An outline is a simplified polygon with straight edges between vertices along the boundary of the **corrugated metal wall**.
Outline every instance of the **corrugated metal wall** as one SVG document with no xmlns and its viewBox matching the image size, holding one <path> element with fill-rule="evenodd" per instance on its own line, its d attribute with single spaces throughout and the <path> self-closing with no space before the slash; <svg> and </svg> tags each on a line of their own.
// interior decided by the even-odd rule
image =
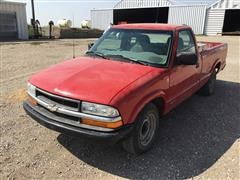
<svg viewBox="0 0 240 180">
<path fill-rule="evenodd" d="M 212 8 L 210 9 L 220 8 L 225 9 L 240 8 L 240 1 L 238 0 L 219 0 L 217 1 L 210 6 Z"/>
<path fill-rule="evenodd" d="M 168 23 L 173 24 L 185 24 L 191 26 L 195 34 L 203 34 L 204 30 L 204 26 L 206 11 L 206 6 L 204 5 L 198 5 L 194 6 L 170 6 L 169 9 Z"/>
<path fill-rule="evenodd" d="M 111 9 L 107 9 L 103 10 L 91 10 L 91 18 L 92 28 L 103 30 L 107 29 L 108 26 L 109 28 L 110 23 L 113 23 L 113 10 Z"/>
<path fill-rule="evenodd" d="M 172 4 L 170 1 L 166 0 L 123 0 L 119 2 L 114 8 L 114 9 L 118 9 L 135 8 L 140 8 L 145 7 L 143 8 L 149 7 L 153 7 L 168 6 Z"/>
<path fill-rule="evenodd" d="M 19 39 L 28 39 L 27 19 L 26 14 L 26 4 L 22 3 L 4 2 L 0 2 L 0 12 L 5 12 L 16 13 L 17 24 L 18 36 Z"/>
<path fill-rule="evenodd" d="M 208 7 L 205 5 L 174 5 L 173 2 L 175 1 L 167 0 L 121 0 L 113 9 L 124 9 L 137 8 L 160 7 L 169 7 L 168 23 L 173 24 L 186 24 L 192 27 L 195 34 L 199 34 L 214 35 L 221 33 L 223 27 L 225 12 L 225 8 L 218 8 L 221 7 L 232 7 L 232 5 L 236 5 L 235 9 L 240 6 L 236 6 L 240 2 L 237 0 L 220 0 Z M 108 27 L 110 22 L 113 23 L 113 10 L 92 10 L 92 21 L 93 27 L 104 30 Z"/>
<path fill-rule="evenodd" d="M 206 18 L 204 32 L 205 35 L 216 35 L 220 33 L 222 33 L 223 23 L 224 23 L 225 9 L 208 9 L 206 14 Z"/>
</svg>

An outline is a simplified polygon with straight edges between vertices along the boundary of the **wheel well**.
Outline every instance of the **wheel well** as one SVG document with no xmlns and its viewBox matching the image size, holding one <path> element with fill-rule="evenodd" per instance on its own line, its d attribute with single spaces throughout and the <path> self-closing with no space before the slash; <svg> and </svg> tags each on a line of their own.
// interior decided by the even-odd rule
<svg viewBox="0 0 240 180">
<path fill-rule="evenodd" d="M 220 71 L 221 63 L 219 62 L 215 67 L 216 72 L 218 73 Z"/>
<path fill-rule="evenodd" d="M 164 106 L 164 100 L 161 98 L 157 98 L 153 100 L 149 103 L 153 103 L 159 110 L 159 115 L 161 116 L 163 114 Z"/>
</svg>

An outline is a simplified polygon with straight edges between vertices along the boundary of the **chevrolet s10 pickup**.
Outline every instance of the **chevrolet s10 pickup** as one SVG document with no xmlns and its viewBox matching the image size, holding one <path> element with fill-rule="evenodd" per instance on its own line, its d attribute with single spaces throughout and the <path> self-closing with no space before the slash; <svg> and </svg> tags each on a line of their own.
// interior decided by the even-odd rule
<svg viewBox="0 0 240 180">
<path fill-rule="evenodd" d="M 89 49 L 83 57 L 74 58 L 48 68 L 32 76 L 29 81 L 27 90 L 28 98 L 23 104 L 25 111 L 35 120 L 47 128 L 63 133 L 95 140 L 114 143 L 120 142 L 125 150 L 132 153 L 139 154 L 149 150 L 152 146 L 159 130 L 159 122 L 160 118 L 196 92 L 203 95 L 210 95 L 214 93 L 217 72 L 218 73 L 226 66 L 227 44 L 211 42 L 197 42 L 190 26 L 182 25 L 158 24 L 124 24 L 113 26 L 98 39 Z"/>
</svg>

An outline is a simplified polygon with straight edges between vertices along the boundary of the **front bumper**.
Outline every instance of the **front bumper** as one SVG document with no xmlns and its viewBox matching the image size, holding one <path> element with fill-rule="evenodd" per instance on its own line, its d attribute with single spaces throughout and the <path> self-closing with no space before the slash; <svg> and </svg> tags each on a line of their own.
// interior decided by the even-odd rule
<svg viewBox="0 0 240 180">
<path fill-rule="evenodd" d="M 26 102 L 23 102 L 23 107 L 27 114 L 30 116 L 39 123 L 44 126 L 48 128 L 62 133 L 80 137 L 82 137 L 97 140 L 109 143 L 115 143 L 123 139 L 129 135 L 133 129 L 133 125 L 126 125 L 116 130 L 109 132 L 104 132 L 87 129 L 74 126 L 57 121 L 50 117 L 45 116 L 35 110 Z"/>
</svg>

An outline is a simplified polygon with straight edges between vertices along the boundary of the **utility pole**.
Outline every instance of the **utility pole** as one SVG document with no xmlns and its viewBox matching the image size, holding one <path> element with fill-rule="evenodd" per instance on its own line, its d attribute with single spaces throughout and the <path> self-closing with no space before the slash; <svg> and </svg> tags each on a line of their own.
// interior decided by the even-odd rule
<svg viewBox="0 0 240 180">
<path fill-rule="evenodd" d="M 34 4 L 34 0 L 31 0 L 32 12 L 32 16 L 31 23 L 33 27 L 34 37 L 36 36 L 36 32 L 35 21 L 35 13 Z"/>
</svg>

